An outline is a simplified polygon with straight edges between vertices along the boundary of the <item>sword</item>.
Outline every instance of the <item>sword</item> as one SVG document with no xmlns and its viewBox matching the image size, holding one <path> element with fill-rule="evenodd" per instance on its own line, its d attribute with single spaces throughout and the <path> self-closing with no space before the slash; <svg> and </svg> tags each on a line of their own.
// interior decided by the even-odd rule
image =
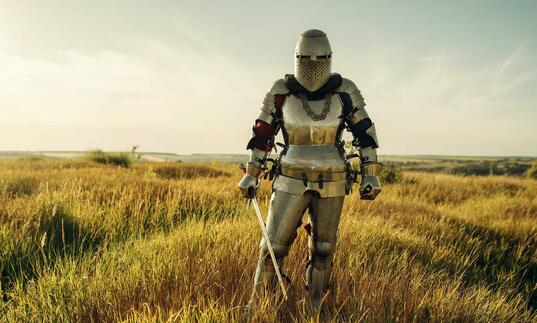
<svg viewBox="0 0 537 323">
<path fill-rule="evenodd" d="M 255 195 L 251 200 L 257 215 L 263 236 L 266 242 L 275 270 L 284 298 L 287 299 L 287 295 L 279 267 L 277 263 L 269 237 L 267 232 L 265 226 L 259 206 Z"/>
</svg>

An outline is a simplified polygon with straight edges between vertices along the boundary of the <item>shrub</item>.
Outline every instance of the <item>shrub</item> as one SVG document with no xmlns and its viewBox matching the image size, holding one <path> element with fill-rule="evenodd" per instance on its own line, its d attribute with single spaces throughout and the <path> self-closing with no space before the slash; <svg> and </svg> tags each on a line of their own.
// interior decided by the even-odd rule
<svg viewBox="0 0 537 323">
<path fill-rule="evenodd" d="M 154 171 L 159 177 L 167 179 L 188 179 L 202 177 L 209 177 L 230 176 L 230 173 L 214 168 L 209 167 L 202 165 L 183 164 L 179 165 L 168 164 L 168 165 L 159 166 L 154 169 Z"/>
<path fill-rule="evenodd" d="M 28 162 L 40 162 L 45 160 L 46 159 L 42 156 L 36 155 L 28 155 L 30 156 L 25 156 L 21 157 L 18 159 L 19 161 Z"/>
<path fill-rule="evenodd" d="M 128 168 L 131 163 L 131 159 L 129 154 L 124 152 L 114 153 L 108 153 L 101 150 L 94 150 L 86 153 L 84 157 L 87 159 L 97 163 L 113 165 Z"/>
<path fill-rule="evenodd" d="M 380 178 L 381 184 L 394 184 L 398 183 L 402 180 L 403 176 L 401 169 L 394 166 L 390 166 L 383 169 L 380 175 Z"/>
<path fill-rule="evenodd" d="M 528 169 L 526 173 L 526 175 L 528 178 L 537 179 L 537 163 L 534 163 L 531 168 Z"/>
<path fill-rule="evenodd" d="M 523 176 L 531 166 L 527 163 L 515 162 L 501 160 L 497 161 L 490 161 L 468 162 L 464 163 L 458 162 L 457 164 L 446 167 L 446 172 L 449 173 L 459 175 L 473 175 L 482 176 L 495 175 L 518 176 Z"/>
</svg>

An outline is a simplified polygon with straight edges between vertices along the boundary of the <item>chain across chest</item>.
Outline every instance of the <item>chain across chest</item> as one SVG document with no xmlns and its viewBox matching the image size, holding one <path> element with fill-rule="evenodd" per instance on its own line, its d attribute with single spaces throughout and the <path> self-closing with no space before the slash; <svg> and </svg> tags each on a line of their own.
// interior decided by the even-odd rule
<svg viewBox="0 0 537 323">
<path fill-rule="evenodd" d="M 314 112 L 305 94 L 300 94 L 299 97 L 301 101 L 302 105 L 303 108 L 307 115 L 314 121 L 320 121 L 324 120 L 330 111 L 331 105 L 331 94 L 326 94 L 325 97 L 324 102 L 324 106 L 321 112 L 318 114 Z"/>
</svg>

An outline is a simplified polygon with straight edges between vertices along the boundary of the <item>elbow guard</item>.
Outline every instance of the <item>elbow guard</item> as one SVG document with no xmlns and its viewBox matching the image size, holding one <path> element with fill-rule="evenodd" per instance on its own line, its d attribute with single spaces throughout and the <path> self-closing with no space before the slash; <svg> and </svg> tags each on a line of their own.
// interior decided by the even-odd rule
<svg viewBox="0 0 537 323">
<path fill-rule="evenodd" d="M 370 118 L 366 118 L 354 124 L 349 126 L 349 130 L 352 132 L 354 139 L 356 140 L 352 143 L 360 148 L 366 148 L 370 147 L 374 148 L 378 148 L 378 144 L 376 138 L 375 128 Z"/>
<path fill-rule="evenodd" d="M 276 127 L 264 121 L 257 119 L 252 130 L 253 134 L 247 145 L 246 149 L 251 149 L 256 148 L 261 150 L 268 151 L 267 152 L 271 150 L 273 146 L 273 140 L 276 133 Z"/>
</svg>

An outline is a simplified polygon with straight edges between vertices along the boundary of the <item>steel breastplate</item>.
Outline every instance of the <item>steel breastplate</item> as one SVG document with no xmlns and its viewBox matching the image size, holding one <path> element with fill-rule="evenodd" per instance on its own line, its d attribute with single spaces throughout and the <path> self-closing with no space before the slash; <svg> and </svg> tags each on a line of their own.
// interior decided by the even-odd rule
<svg viewBox="0 0 537 323">
<path fill-rule="evenodd" d="M 329 98 L 330 110 L 326 112 L 326 100 L 307 101 L 308 107 L 304 107 L 303 100 L 307 100 L 294 95 L 289 96 L 282 108 L 283 129 L 287 140 L 287 149 L 281 160 L 282 170 L 291 177 L 303 179 L 305 175 L 310 180 L 317 180 L 319 176 L 329 181 L 338 181 L 346 170 L 346 164 L 336 143 L 341 121 L 342 105 L 338 95 L 334 94 Z M 342 173 L 336 177 L 334 173 Z"/>
<path fill-rule="evenodd" d="M 338 95 L 336 94 L 330 96 L 330 108 L 323 120 L 314 120 L 307 112 L 308 107 L 304 108 L 304 104 L 300 97 L 296 95 L 292 95 L 287 98 L 283 107 L 282 107 L 283 127 L 287 137 L 287 143 L 290 145 L 320 145 L 335 144 L 338 129 L 341 121 L 340 117 L 342 113 L 342 105 Z M 310 101 L 304 98 L 306 104 L 314 115 L 321 116 L 326 105 L 325 99 L 314 101 Z"/>
</svg>

